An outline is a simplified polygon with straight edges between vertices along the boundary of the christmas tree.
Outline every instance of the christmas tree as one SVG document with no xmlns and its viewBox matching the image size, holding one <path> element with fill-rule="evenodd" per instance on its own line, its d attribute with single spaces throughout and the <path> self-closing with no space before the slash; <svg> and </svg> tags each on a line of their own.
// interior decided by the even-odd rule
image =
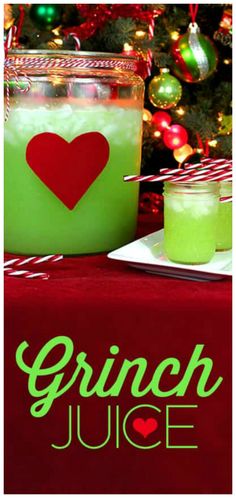
<svg viewBox="0 0 236 498">
<path fill-rule="evenodd" d="M 17 33 L 12 45 L 21 49 L 37 49 L 74 50 L 121 53 L 137 56 L 139 73 L 145 80 L 145 102 L 143 136 L 142 174 L 158 173 L 160 167 L 176 167 L 190 156 L 199 158 L 198 154 L 213 157 L 231 157 L 232 132 L 231 85 L 231 64 L 232 12 L 231 5 L 223 4 L 187 5 L 149 4 L 130 5 L 114 4 L 4 4 L 4 19 L 5 37 L 13 24 L 17 26 Z M 142 189 L 159 191 L 159 184 L 146 184 Z M 187 31 L 191 22 L 191 32 Z"/>
</svg>

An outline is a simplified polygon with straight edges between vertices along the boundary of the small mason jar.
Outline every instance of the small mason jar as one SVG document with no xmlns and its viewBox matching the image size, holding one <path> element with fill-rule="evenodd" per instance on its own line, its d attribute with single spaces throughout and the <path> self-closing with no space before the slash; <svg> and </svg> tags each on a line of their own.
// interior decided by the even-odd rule
<svg viewBox="0 0 236 498">
<path fill-rule="evenodd" d="M 203 264 L 209 262 L 215 253 L 216 245 L 216 226 L 218 211 L 218 206 L 219 188 L 217 182 L 180 183 L 168 182 L 164 182 L 164 250 L 167 257 L 172 261 L 185 264 Z"/>
<path fill-rule="evenodd" d="M 123 180 L 124 175 L 138 175 L 140 171 L 144 85 L 143 80 L 135 74 L 136 58 L 107 53 L 61 51 L 11 50 L 6 60 L 6 108 L 9 114 L 5 127 L 5 251 L 22 254 L 40 254 L 57 253 L 70 254 L 93 253 L 110 250 L 131 241 L 135 234 L 138 208 L 138 184 L 134 182 L 127 187 Z"/>
<path fill-rule="evenodd" d="M 219 207 L 217 221 L 216 246 L 217 251 L 221 251 L 228 250 L 232 248 L 232 201 L 228 202 L 219 202 Z M 228 181 L 220 181 L 220 191 L 219 193 L 220 197 L 232 197 L 232 182 Z"/>
</svg>

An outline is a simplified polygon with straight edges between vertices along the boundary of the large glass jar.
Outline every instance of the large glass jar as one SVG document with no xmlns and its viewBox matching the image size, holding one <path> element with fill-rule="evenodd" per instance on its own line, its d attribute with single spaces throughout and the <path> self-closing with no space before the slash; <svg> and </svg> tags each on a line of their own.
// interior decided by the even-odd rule
<svg viewBox="0 0 236 498">
<path fill-rule="evenodd" d="M 135 234 L 138 202 L 138 183 L 130 183 L 128 189 L 122 178 L 125 174 L 137 175 L 140 171 L 142 120 L 144 81 L 134 73 L 136 60 L 132 58 L 109 54 L 62 51 L 31 51 L 13 50 L 8 55 L 7 64 L 13 65 L 14 71 L 10 69 L 7 76 L 9 93 L 10 111 L 5 127 L 5 250 L 13 253 L 32 254 L 62 253 L 68 254 L 91 253 L 110 250 L 130 241 Z"/>
<path fill-rule="evenodd" d="M 175 262 L 186 264 L 201 264 L 209 262 L 215 253 L 216 245 L 216 226 L 218 210 L 218 204 L 219 188 L 217 182 L 180 183 L 164 182 L 164 247 L 165 253 L 169 259 Z"/>
<path fill-rule="evenodd" d="M 216 247 L 217 251 L 221 251 L 228 250 L 232 248 L 232 201 L 228 202 L 219 202 L 219 206 L 217 222 L 217 240 Z M 232 197 L 232 182 L 224 181 L 220 181 L 220 198 L 228 197 Z"/>
</svg>

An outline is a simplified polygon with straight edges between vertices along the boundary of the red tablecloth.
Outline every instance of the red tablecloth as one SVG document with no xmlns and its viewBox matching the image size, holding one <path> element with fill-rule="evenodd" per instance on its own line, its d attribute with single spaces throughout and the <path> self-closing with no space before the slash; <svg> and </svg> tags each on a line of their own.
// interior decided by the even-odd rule
<svg viewBox="0 0 236 498">
<path fill-rule="evenodd" d="M 124 264 L 108 260 L 105 254 L 64 259 L 50 269 L 51 277 L 48 281 L 30 281 L 7 277 L 5 285 L 5 493 L 202 493 L 231 493 L 231 280 L 200 283 L 155 276 L 130 268 Z M 150 380 L 157 365 L 166 358 L 175 357 L 180 360 L 182 375 L 172 376 L 166 370 L 162 382 L 162 390 L 171 389 L 180 380 L 196 345 L 204 344 L 203 355 L 213 359 L 213 366 L 207 386 L 211 387 L 220 375 L 224 381 L 210 397 L 199 397 L 196 393 L 196 386 L 203 367 L 198 367 L 184 397 L 160 398 L 151 393 L 141 397 L 133 397 L 130 392 L 132 373 L 118 397 L 97 397 L 83 398 L 78 394 L 79 380 L 64 395 L 57 399 L 45 417 L 35 418 L 30 415 L 30 407 L 35 400 L 28 394 L 27 375 L 16 366 L 15 355 L 17 347 L 25 340 L 30 344 L 25 356 L 30 365 L 37 353 L 50 338 L 62 335 L 73 339 L 76 354 L 83 350 L 94 369 L 93 384 L 100 373 L 112 345 L 117 345 L 120 350 L 110 378 L 116 377 L 124 359 L 146 358 L 148 363 L 143 389 Z M 130 437 L 141 446 L 161 440 L 161 444 L 155 448 L 142 450 L 131 445 L 123 435 L 121 425 L 119 449 L 115 443 L 115 407 L 119 405 L 121 422 L 129 409 L 141 404 L 150 404 L 161 409 L 161 414 L 148 407 L 137 409 L 137 418 L 156 418 L 159 428 L 146 438 L 126 423 Z M 89 450 L 77 442 L 75 436 L 69 448 L 60 451 L 52 448 L 51 443 L 62 445 L 66 440 L 66 425 L 68 405 L 81 406 L 81 434 L 92 446 L 104 440 L 106 433 L 107 406 L 112 405 L 112 437 L 102 449 Z M 165 405 L 198 405 L 196 409 L 182 409 L 171 412 L 172 424 L 195 425 L 195 429 L 176 429 L 173 433 L 174 444 L 197 444 L 197 449 L 166 448 Z M 138 236 L 149 233 L 160 227 L 160 219 L 142 215 Z M 67 370 L 67 382 L 75 368 L 74 363 Z"/>
</svg>

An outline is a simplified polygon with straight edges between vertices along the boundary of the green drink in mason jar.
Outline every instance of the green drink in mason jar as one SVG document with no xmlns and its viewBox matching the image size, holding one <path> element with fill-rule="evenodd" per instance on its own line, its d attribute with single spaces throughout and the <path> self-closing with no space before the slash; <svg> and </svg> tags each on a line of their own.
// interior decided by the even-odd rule
<svg viewBox="0 0 236 498">
<path fill-rule="evenodd" d="M 228 250 L 232 248 L 232 201 L 228 202 L 219 202 L 219 207 L 217 221 L 217 234 L 216 247 L 217 251 L 221 251 Z M 232 197 L 232 182 L 224 181 L 220 181 L 220 198 L 228 197 Z"/>
<path fill-rule="evenodd" d="M 138 185 L 133 183 L 128 190 L 123 180 L 124 174 L 139 174 L 140 170 L 142 131 L 142 117 L 144 86 L 143 80 L 135 74 L 136 59 L 113 54 L 54 51 L 29 51 L 15 50 L 8 53 L 8 62 L 19 72 L 19 83 L 23 89 L 30 80 L 30 87 L 26 93 L 20 92 L 11 71 L 9 80 L 10 100 L 10 114 L 5 126 L 5 251 L 22 254 L 48 254 L 52 253 L 77 254 L 107 251 L 129 242 L 135 236 L 138 206 Z"/>
<path fill-rule="evenodd" d="M 216 228 L 218 212 L 218 206 L 219 188 L 217 182 L 206 182 L 184 183 L 164 182 L 164 250 L 167 257 L 172 261 L 185 264 L 203 264 L 209 262 L 215 253 L 216 245 Z"/>
</svg>

